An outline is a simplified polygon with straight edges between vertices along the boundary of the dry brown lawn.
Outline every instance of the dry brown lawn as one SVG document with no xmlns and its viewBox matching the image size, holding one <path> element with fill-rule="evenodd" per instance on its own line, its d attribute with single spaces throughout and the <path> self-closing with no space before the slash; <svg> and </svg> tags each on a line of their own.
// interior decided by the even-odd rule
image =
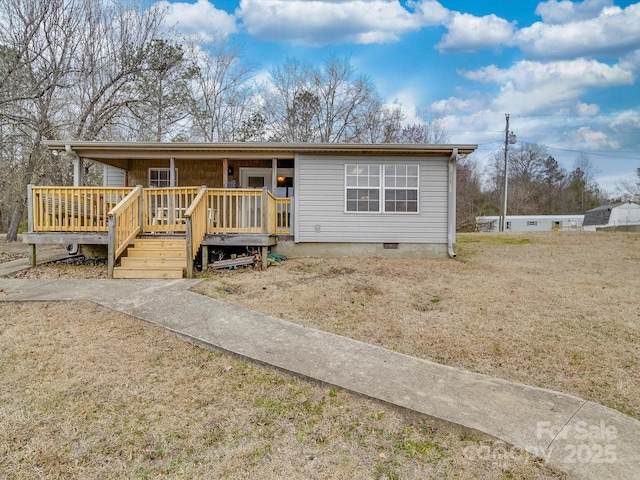
<svg viewBox="0 0 640 480">
<path fill-rule="evenodd" d="M 199 292 L 292 321 L 456 367 L 572 394 L 603 404 L 640 419 L 640 235 L 627 233 L 549 233 L 518 235 L 475 234 L 458 235 L 457 260 L 313 259 L 289 260 L 267 271 L 239 270 L 206 273 L 206 280 L 196 287 Z"/>
<path fill-rule="evenodd" d="M 149 325 L 91 304 L 48 303 L 0 304 L 0 478 L 390 478 L 564 478 L 562 474 L 518 454 L 504 461 L 500 445 L 434 425 L 425 420 L 360 397 L 304 381 L 267 368 L 192 347 Z M 300 323 L 457 367 L 574 394 L 640 418 L 640 235 L 623 233 L 552 233 L 529 235 L 460 234 L 457 260 L 293 259 L 265 271 L 251 270 L 207 271 L 197 289 L 201 293 Z M 22 275 L 30 277 L 106 277 L 106 267 L 67 265 L 39 266 Z M 498 460 L 478 455 L 478 451 L 498 453 Z"/>
<path fill-rule="evenodd" d="M 555 479 L 567 476 L 502 445 L 431 424 L 422 418 L 340 390 L 295 378 L 269 368 L 190 346 L 160 328 L 89 303 L 76 302 L 0 303 L 0 479 L 184 478 L 271 479 L 423 479 L 427 478 L 486 479 Z"/>
</svg>

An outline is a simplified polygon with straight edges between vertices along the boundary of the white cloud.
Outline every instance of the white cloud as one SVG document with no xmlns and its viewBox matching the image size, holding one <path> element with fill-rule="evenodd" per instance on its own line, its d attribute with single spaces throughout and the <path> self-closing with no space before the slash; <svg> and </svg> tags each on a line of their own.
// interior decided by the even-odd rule
<svg viewBox="0 0 640 480">
<path fill-rule="evenodd" d="M 471 52 L 486 48 L 493 48 L 505 45 L 512 45 L 515 31 L 515 23 L 511 23 L 493 14 L 481 17 L 455 12 L 447 25 L 448 31 L 436 46 L 441 51 L 462 51 Z"/>
<path fill-rule="evenodd" d="M 397 40 L 402 33 L 420 28 L 422 20 L 421 16 L 407 10 L 396 0 L 347 0 L 343 1 L 327 0 L 241 0 L 237 14 L 242 20 L 249 33 L 263 40 L 280 41 L 288 41 L 294 44 L 311 45 L 318 45 L 344 43 L 357 43 L 361 44 L 382 43 Z"/>
<path fill-rule="evenodd" d="M 576 111 L 578 115 L 583 116 L 590 116 L 598 114 L 600 110 L 599 106 L 595 104 L 587 104 L 582 102 L 578 102 L 576 106 Z"/>
<path fill-rule="evenodd" d="M 577 20 L 571 16 L 561 17 L 567 21 L 562 24 L 537 22 L 530 26 L 519 31 L 516 35 L 517 44 L 525 55 L 538 58 L 570 58 L 578 56 L 584 56 L 588 57 L 600 55 L 615 57 L 619 57 L 640 48 L 640 2 L 623 9 L 616 7 L 603 7 L 596 17 Z M 561 16 L 557 15 L 551 20 L 560 20 Z M 599 2 L 590 2 L 595 5 Z"/>
<path fill-rule="evenodd" d="M 551 24 L 559 24 L 572 22 L 597 17 L 604 8 L 613 5 L 612 0 L 584 0 L 580 3 L 566 0 L 556 1 L 558 0 L 549 0 L 539 4 L 534 12 L 541 16 L 544 23 Z"/>
<path fill-rule="evenodd" d="M 436 101 L 431 104 L 429 108 L 434 114 L 441 115 L 451 115 L 457 113 L 464 113 L 476 111 L 483 107 L 485 103 L 484 100 L 473 98 L 465 98 L 449 97 L 449 98 Z"/>
<path fill-rule="evenodd" d="M 171 3 L 164 0 L 157 3 L 162 7 L 166 8 L 167 12 L 166 24 L 170 27 L 174 27 L 180 32 L 188 36 L 194 36 L 203 41 L 209 41 L 220 36 L 226 36 L 237 31 L 237 26 L 234 16 L 229 14 L 225 11 L 216 9 L 214 5 L 207 0 L 197 0 L 196 3 Z"/>
<path fill-rule="evenodd" d="M 422 25 L 427 26 L 442 25 L 448 23 L 452 15 L 451 11 L 441 5 L 438 1 L 430 0 L 420 0 L 416 2 L 407 2 L 408 6 L 412 6 L 415 8 L 416 12 L 420 14 L 422 18 Z"/>
<path fill-rule="evenodd" d="M 611 139 L 609 137 L 606 132 L 593 130 L 590 126 L 583 126 L 567 134 L 576 145 L 580 145 L 582 150 L 605 150 L 618 149 L 620 146 L 619 142 Z"/>
<path fill-rule="evenodd" d="M 578 87 L 601 87 L 617 85 L 632 84 L 634 80 L 632 73 L 623 69 L 619 66 L 611 66 L 594 60 L 576 59 L 577 60 L 559 61 L 545 63 L 525 60 L 517 63 L 509 69 L 501 69 L 493 65 L 474 71 L 460 71 L 464 76 L 471 79 L 491 83 L 513 83 L 528 88 L 537 84 L 548 82 L 559 83 L 570 83 Z"/>
<path fill-rule="evenodd" d="M 633 74 L 617 66 L 611 66 L 592 60 L 578 59 L 569 61 L 559 61 L 546 63 L 527 61 L 521 61 L 508 69 L 501 69 L 493 65 L 474 71 L 460 73 L 467 78 L 487 83 L 497 84 L 501 89 L 494 101 L 495 106 L 506 111 L 533 112 L 542 110 L 547 112 L 569 107 L 579 109 L 578 97 L 586 88 L 600 88 L 632 84 L 634 80 Z"/>
</svg>

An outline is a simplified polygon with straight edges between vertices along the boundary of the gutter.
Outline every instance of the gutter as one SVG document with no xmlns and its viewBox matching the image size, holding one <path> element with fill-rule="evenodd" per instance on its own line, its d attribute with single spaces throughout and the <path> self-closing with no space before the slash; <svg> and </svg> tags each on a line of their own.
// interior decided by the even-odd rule
<svg viewBox="0 0 640 480">
<path fill-rule="evenodd" d="M 448 254 L 450 258 L 456 258 L 456 254 L 453 249 L 453 244 L 455 243 L 456 223 L 456 162 L 458 154 L 458 148 L 454 147 L 452 150 L 448 165 L 448 231 L 447 238 Z"/>
</svg>

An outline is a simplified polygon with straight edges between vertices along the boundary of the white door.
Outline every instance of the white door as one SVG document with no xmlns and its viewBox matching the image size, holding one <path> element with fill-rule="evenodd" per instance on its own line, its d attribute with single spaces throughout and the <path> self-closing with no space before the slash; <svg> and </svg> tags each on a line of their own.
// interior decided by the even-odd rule
<svg viewBox="0 0 640 480">
<path fill-rule="evenodd" d="M 244 189 L 258 189 L 262 190 L 263 187 L 267 187 L 269 191 L 272 191 L 272 169 L 268 168 L 240 168 L 240 186 Z M 260 227 L 262 224 L 262 196 L 256 197 L 252 196 L 243 199 L 243 223 L 245 228 L 250 227 Z"/>
<path fill-rule="evenodd" d="M 271 192 L 272 188 L 272 169 L 268 168 L 240 168 L 240 184 L 241 188 L 252 188 L 261 189 L 266 186 Z"/>
</svg>

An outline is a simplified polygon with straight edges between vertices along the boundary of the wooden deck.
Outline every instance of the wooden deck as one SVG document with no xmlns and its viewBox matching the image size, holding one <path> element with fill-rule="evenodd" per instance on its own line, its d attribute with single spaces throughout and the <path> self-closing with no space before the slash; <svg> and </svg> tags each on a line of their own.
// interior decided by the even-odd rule
<svg viewBox="0 0 640 480">
<path fill-rule="evenodd" d="M 265 248 L 277 244 L 277 235 L 291 235 L 291 208 L 290 199 L 274 197 L 267 189 L 213 189 L 201 187 L 149 188 L 44 187 L 29 186 L 28 204 L 29 220 L 29 231 L 23 235 L 23 242 L 31 245 L 34 259 L 36 244 L 108 244 L 109 275 L 111 279 L 119 259 L 137 239 L 145 235 L 174 235 L 186 239 L 185 269 L 188 277 L 193 275 L 193 261 L 201 246 L 253 246 Z"/>
</svg>

